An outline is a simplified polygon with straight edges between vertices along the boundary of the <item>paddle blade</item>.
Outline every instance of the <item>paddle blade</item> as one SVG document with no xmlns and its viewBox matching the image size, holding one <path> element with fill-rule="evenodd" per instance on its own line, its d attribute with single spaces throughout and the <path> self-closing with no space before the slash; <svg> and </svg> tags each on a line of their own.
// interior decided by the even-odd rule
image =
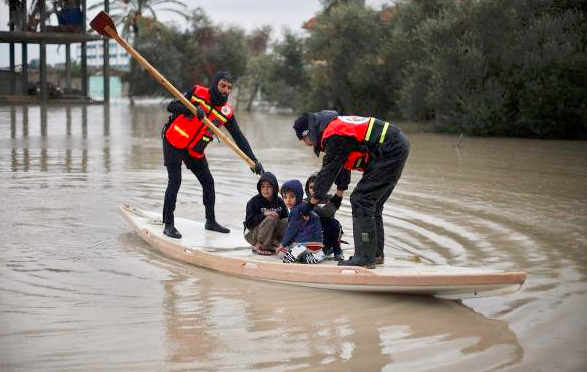
<svg viewBox="0 0 587 372">
<path fill-rule="evenodd" d="M 108 14 L 102 11 L 98 15 L 97 14 L 90 23 L 91 27 L 95 30 L 100 34 L 107 37 L 115 37 L 117 34 L 116 28 L 113 21 Z"/>
</svg>

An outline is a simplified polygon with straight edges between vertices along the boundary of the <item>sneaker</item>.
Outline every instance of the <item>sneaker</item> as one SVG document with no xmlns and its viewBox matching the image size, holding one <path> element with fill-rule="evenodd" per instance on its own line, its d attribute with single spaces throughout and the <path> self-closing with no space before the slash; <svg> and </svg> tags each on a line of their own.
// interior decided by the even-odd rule
<svg viewBox="0 0 587 372">
<path fill-rule="evenodd" d="M 383 255 L 380 255 L 376 256 L 376 264 L 379 265 L 383 265 L 384 263 L 384 257 Z"/>
<path fill-rule="evenodd" d="M 230 229 L 224 227 L 219 224 L 215 221 L 209 221 L 207 220 L 205 224 L 205 228 L 206 230 L 215 231 L 221 233 L 230 233 Z"/>
<path fill-rule="evenodd" d="M 302 263 L 309 264 L 318 264 L 318 260 L 315 258 L 313 254 L 308 252 L 304 252 L 300 257 Z"/>
<path fill-rule="evenodd" d="M 331 247 L 324 247 L 323 250 L 324 254 L 327 256 L 331 255 L 333 252 L 333 248 Z"/>
<path fill-rule="evenodd" d="M 286 261 L 283 261 L 284 258 L 288 253 L 289 252 L 287 248 L 283 247 L 282 247 L 276 252 L 279 258 L 283 260 L 281 261 L 284 262 Z"/>
<path fill-rule="evenodd" d="M 337 261 L 343 261 L 344 259 L 344 253 L 340 252 L 342 253 L 338 253 L 333 255 L 333 259 Z"/>
<path fill-rule="evenodd" d="M 171 238 L 177 239 L 181 239 L 182 237 L 181 233 L 171 224 L 165 224 L 165 227 L 163 232 L 164 234 L 165 235 Z"/>
<path fill-rule="evenodd" d="M 305 252 L 306 257 L 301 257 L 303 263 L 312 264 L 317 264 L 321 262 L 326 259 L 326 256 L 322 250 L 316 251 L 313 252 L 309 250 Z"/>
<path fill-rule="evenodd" d="M 282 259 L 282 262 L 287 263 L 293 263 L 297 261 L 302 255 L 306 250 L 306 246 L 299 244 L 294 247 L 286 252 Z"/>
</svg>

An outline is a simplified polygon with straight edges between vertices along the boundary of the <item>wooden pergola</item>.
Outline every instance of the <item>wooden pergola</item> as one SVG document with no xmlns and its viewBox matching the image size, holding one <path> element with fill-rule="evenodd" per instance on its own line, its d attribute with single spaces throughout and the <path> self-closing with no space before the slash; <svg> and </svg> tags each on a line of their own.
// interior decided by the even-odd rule
<svg viewBox="0 0 587 372">
<path fill-rule="evenodd" d="M 27 0 L 9 0 L 10 14 L 9 31 L 0 31 L 0 43 L 9 43 L 10 55 L 10 95 L 16 95 L 16 85 L 15 44 L 19 43 L 22 47 L 22 92 L 26 95 L 28 84 L 28 44 L 39 44 L 40 51 L 39 56 L 39 84 L 41 101 L 46 102 L 49 97 L 47 86 L 47 44 L 66 45 L 66 86 L 71 88 L 71 44 L 81 43 L 81 94 L 88 97 L 87 43 L 89 41 L 94 41 L 102 39 L 99 35 L 91 35 L 86 32 L 87 26 L 86 12 L 87 8 L 86 0 L 75 0 L 81 11 L 81 27 L 74 32 L 65 30 L 57 32 L 54 27 L 46 26 L 47 12 L 44 0 L 36 0 L 35 7 L 38 11 L 40 17 L 39 21 L 40 31 L 29 31 L 26 26 L 27 22 L 22 21 L 27 19 Z M 104 82 L 104 102 L 109 102 L 109 47 L 108 40 L 104 40 L 103 70 Z M 104 0 L 104 11 L 109 12 L 109 0 Z"/>
</svg>

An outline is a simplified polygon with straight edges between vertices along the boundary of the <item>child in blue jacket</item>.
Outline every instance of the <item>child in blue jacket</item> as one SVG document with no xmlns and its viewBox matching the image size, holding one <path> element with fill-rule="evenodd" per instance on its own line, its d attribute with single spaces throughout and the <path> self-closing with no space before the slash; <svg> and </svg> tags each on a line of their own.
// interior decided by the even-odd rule
<svg viewBox="0 0 587 372">
<path fill-rule="evenodd" d="M 300 214 L 300 210 L 303 204 L 303 186 L 299 180 L 291 180 L 284 183 L 281 188 L 281 194 L 286 206 L 289 210 L 289 216 L 287 228 L 282 238 L 278 252 L 283 262 L 288 263 L 299 262 L 311 264 L 316 264 L 324 259 L 326 255 L 322 252 L 323 244 L 322 228 L 318 215 L 312 212 L 306 215 Z"/>
</svg>

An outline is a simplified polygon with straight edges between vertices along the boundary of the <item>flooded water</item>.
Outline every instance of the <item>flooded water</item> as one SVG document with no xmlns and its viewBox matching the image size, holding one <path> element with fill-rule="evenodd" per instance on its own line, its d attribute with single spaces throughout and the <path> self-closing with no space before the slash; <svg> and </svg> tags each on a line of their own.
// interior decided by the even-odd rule
<svg viewBox="0 0 587 372">
<path fill-rule="evenodd" d="M 134 106 L 32 106 L 0 107 L 0 371 L 181 371 L 188 370 L 339 371 L 584 371 L 587 367 L 587 142 L 466 138 L 456 150 L 457 136 L 417 133 L 406 128 L 412 147 L 403 177 L 384 210 L 387 255 L 407 250 L 445 264 L 528 271 L 528 279 L 519 292 L 501 297 L 453 301 L 412 296 L 370 295 L 304 288 L 239 279 L 175 262 L 151 250 L 118 215 L 117 206 L 126 202 L 146 209 L 161 210 L 166 183 L 159 132 L 166 117 L 163 104 L 153 103 Z M 291 129 L 292 116 L 238 113 L 239 123 L 265 168 L 276 174 L 280 182 L 293 178 L 305 179 L 319 168 L 319 160 L 296 140 Z M 256 191 L 257 177 L 226 147 L 214 142 L 207 154 L 216 183 L 218 221 L 240 230 L 246 202 Z M 192 174 L 185 170 L 176 216 L 203 220 L 202 191 Z M 347 192 L 339 216 L 350 240 L 351 225 Z"/>
</svg>

